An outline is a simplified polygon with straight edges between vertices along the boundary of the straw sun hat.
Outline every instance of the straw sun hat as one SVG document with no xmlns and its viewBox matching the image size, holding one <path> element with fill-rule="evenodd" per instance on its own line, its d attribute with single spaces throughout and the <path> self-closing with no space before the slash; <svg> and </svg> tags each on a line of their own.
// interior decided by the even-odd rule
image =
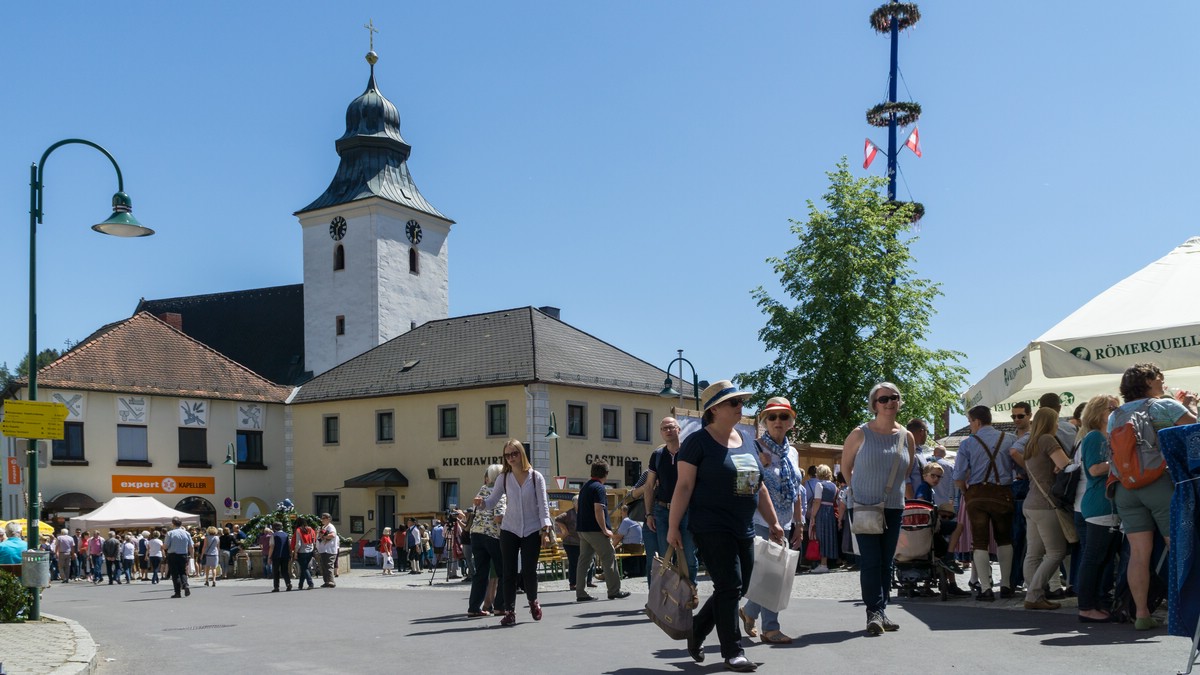
<svg viewBox="0 0 1200 675">
<path fill-rule="evenodd" d="M 754 392 L 742 390 L 734 386 L 730 380 L 720 380 L 710 385 L 704 389 L 701 395 L 701 399 L 703 403 L 703 410 L 706 412 L 713 407 L 729 399 L 737 397 L 749 398 Z"/>
</svg>

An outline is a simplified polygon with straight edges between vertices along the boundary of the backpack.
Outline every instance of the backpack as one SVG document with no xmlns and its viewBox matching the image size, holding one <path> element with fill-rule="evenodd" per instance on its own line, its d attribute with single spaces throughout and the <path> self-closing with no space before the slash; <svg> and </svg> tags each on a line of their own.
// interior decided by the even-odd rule
<svg viewBox="0 0 1200 675">
<path fill-rule="evenodd" d="M 310 527 L 303 527 L 296 531 L 299 543 L 306 546 L 313 545 L 315 542 L 315 531 Z"/>
<path fill-rule="evenodd" d="M 1165 460 L 1158 448 L 1157 434 L 1153 426 L 1149 411 L 1150 406 L 1157 399 L 1147 399 L 1144 403 L 1132 411 L 1119 408 L 1112 413 L 1112 429 L 1107 439 L 1110 461 L 1110 475 L 1107 485 L 1111 486 L 1119 482 L 1127 489 L 1136 490 L 1155 482 L 1165 471 Z"/>
</svg>

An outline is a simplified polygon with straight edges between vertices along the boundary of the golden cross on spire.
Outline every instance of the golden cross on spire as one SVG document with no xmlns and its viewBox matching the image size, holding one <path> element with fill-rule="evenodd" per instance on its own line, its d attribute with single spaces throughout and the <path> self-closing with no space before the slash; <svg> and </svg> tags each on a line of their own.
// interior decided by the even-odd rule
<svg viewBox="0 0 1200 675">
<path fill-rule="evenodd" d="M 370 51 L 373 51 L 373 40 L 374 34 L 380 32 L 373 25 L 373 19 L 369 19 L 369 24 L 364 24 L 364 28 L 368 29 L 370 38 Z"/>
</svg>

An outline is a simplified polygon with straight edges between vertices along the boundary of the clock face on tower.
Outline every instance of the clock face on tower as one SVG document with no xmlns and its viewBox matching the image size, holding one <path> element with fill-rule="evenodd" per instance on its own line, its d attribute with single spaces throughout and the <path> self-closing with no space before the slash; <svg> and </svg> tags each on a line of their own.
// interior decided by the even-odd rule
<svg viewBox="0 0 1200 675">
<path fill-rule="evenodd" d="M 329 229 L 329 233 L 332 239 L 339 242 L 345 236 L 347 228 L 346 220 L 342 216 L 337 216 L 332 219 Z"/>
<path fill-rule="evenodd" d="M 420 243 L 422 236 L 422 230 L 420 224 L 414 219 L 408 221 L 406 225 L 405 230 L 408 240 L 414 245 Z"/>
</svg>

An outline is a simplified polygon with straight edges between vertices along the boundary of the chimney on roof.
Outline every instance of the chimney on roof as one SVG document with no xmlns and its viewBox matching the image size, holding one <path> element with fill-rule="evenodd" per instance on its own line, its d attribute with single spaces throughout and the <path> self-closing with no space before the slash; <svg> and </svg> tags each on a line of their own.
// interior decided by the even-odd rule
<svg viewBox="0 0 1200 675">
<path fill-rule="evenodd" d="M 551 306 L 543 306 L 538 308 L 538 312 L 539 311 L 557 320 L 561 320 L 560 317 L 560 308 L 555 307 Z"/>
<path fill-rule="evenodd" d="M 182 316 L 180 313 L 168 312 L 157 316 L 159 319 L 181 332 L 182 332 Z"/>
</svg>

